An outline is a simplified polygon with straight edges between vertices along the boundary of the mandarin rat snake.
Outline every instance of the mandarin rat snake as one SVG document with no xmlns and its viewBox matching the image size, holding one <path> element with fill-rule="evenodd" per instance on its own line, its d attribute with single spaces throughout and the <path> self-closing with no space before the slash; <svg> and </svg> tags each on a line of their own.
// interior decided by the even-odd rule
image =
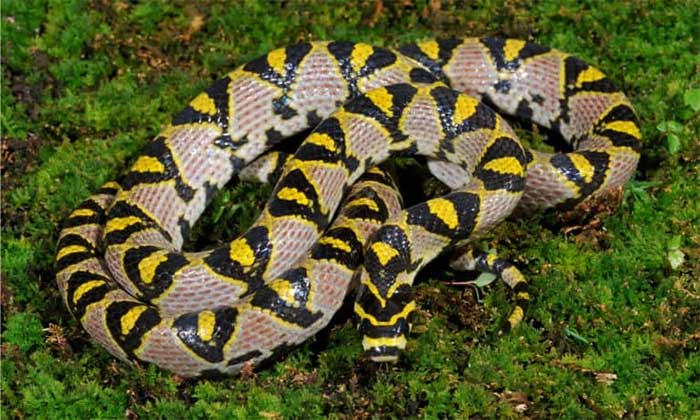
<svg viewBox="0 0 700 420">
<path fill-rule="evenodd" d="M 56 258 L 57 283 L 68 307 L 94 339 L 119 359 L 150 362 L 184 376 L 238 372 L 246 363 L 254 365 L 307 339 L 328 324 L 355 282 L 360 285 L 355 306 L 366 352 L 375 361 L 395 360 L 406 341 L 409 314 L 415 307 L 410 289 L 417 271 L 446 249 L 461 245 L 496 225 L 513 212 L 570 207 L 600 191 L 621 186 L 632 176 L 639 158 L 641 136 L 635 112 L 625 95 L 599 70 L 570 55 L 529 42 L 497 38 L 432 40 L 391 50 L 353 42 L 310 42 L 277 49 L 236 69 L 198 95 L 152 142 L 119 181 L 108 183 L 71 213 L 61 231 Z M 277 183 L 254 226 L 230 243 L 200 252 L 182 252 L 182 243 L 214 194 L 234 176 Z M 402 210 L 401 199 L 381 163 L 391 156 L 424 155 L 432 172 L 454 191 Z M 499 274 L 517 294 L 510 325 L 519 323 L 529 297 L 524 278 L 514 266 L 492 255 L 472 251 L 461 257 L 461 267 Z M 523 118 L 560 134 L 574 152 L 546 153 L 522 148 L 511 127 L 485 103 L 503 113 Z M 315 128 L 292 156 L 265 152 L 288 137 Z"/>
</svg>

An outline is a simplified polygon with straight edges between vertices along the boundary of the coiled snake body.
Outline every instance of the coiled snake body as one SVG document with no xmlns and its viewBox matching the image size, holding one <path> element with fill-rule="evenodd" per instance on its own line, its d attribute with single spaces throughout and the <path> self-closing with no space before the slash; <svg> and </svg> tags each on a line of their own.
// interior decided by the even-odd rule
<svg viewBox="0 0 700 420">
<path fill-rule="evenodd" d="M 444 250 L 466 242 L 503 220 L 517 208 L 524 211 L 571 206 L 599 191 L 623 185 L 633 173 L 639 157 L 640 135 L 637 120 L 629 101 L 600 71 L 569 55 L 528 42 L 495 38 L 428 41 L 394 51 L 351 42 L 312 42 L 279 49 L 238 68 L 196 97 L 148 147 L 119 181 L 109 183 L 70 214 L 61 233 L 56 258 L 57 282 L 66 303 L 92 337 L 119 359 L 151 362 L 184 376 L 237 372 L 244 364 L 255 364 L 307 339 L 326 325 L 343 301 L 356 274 L 360 284 L 355 311 L 359 315 L 364 348 L 374 360 L 394 360 L 405 344 L 409 315 L 414 306 L 409 289 L 418 270 Z M 273 193 L 255 224 L 230 244 L 199 252 L 181 252 L 182 243 L 214 193 L 235 176 L 278 180 Z M 401 210 L 400 197 L 379 164 L 391 155 L 422 155 L 429 158 L 430 170 L 453 189 L 453 193 Z M 525 118 L 561 134 L 575 152 L 550 154 L 523 149 L 508 124 L 469 92 L 505 113 Z M 510 323 L 517 324 L 528 299 L 525 280 L 513 266 L 490 255 L 466 254 L 463 267 L 496 272 L 518 293 Z M 316 126 L 292 157 L 263 153 L 287 137 Z"/>
</svg>

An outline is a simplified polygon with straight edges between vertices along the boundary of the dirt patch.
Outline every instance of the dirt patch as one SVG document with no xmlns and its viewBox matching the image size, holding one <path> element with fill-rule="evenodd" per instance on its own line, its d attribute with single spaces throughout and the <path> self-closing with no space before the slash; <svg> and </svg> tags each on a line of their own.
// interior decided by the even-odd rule
<svg viewBox="0 0 700 420">
<path fill-rule="evenodd" d="M 34 161 L 42 142 L 39 137 L 32 133 L 29 133 L 25 139 L 2 139 L 0 146 L 0 172 L 2 179 L 3 191 L 11 190 L 16 184 L 18 179 L 22 174 L 26 173 Z"/>
</svg>

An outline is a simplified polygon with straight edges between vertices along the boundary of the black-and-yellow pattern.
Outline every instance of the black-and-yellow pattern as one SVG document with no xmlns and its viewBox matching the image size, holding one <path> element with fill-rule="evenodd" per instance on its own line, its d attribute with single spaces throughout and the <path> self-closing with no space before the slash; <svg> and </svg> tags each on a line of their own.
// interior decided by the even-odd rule
<svg viewBox="0 0 700 420">
<path fill-rule="evenodd" d="M 641 134 L 638 121 L 632 105 L 622 92 L 598 69 L 575 57 L 551 48 L 520 40 L 497 38 L 432 40 L 403 47 L 399 51 L 421 63 L 439 78 L 458 90 L 476 95 L 499 111 L 540 125 L 560 136 L 574 152 L 551 154 L 529 150 L 527 187 L 518 208 L 525 212 L 541 209 L 571 207 L 599 191 L 622 186 L 633 174 L 637 164 L 641 147 Z"/>
<path fill-rule="evenodd" d="M 69 308 L 95 339 L 117 357 L 154 363 L 185 376 L 235 372 L 247 363 L 255 364 L 307 339 L 327 323 L 342 302 L 357 268 L 361 285 L 356 310 L 361 319 L 365 348 L 375 360 L 393 360 L 405 343 L 409 314 L 415 306 L 409 289 L 418 270 L 444 250 L 463 243 L 496 225 L 519 205 L 522 210 L 570 206 L 603 189 L 622 185 L 633 173 L 638 157 L 640 134 L 631 104 L 600 71 L 566 54 L 523 41 L 489 38 L 425 42 L 394 51 L 350 42 L 309 42 L 276 50 L 237 69 L 198 95 L 144 151 L 127 174 L 88 199 L 70 215 L 60 236 L 56 259 L 58 284 Z M 215 192 L 234 175 L 278 182 L 258 221 L 246 233 L 223 247 L 195 253 L 181 253 L 181 244 Z M 452 193 L 400 211 L 400 200 L 385 173 L 375 166 L 391 155 L 424 155 L 448 169 L 440 176 L 457 189 Z M 522 149 L 510 127 L 485 104 L 489 103 L 504 112 L 527 118 L 560 134 L 576 152 L 551 154 Z M 513 326 L 521 320 L 528 297 L 523 275 L 507 262 L 471 253 L 470 268 L 497 273 L 516 290 L 516 307 L 509 321 Z M 262 153 L 286 138 L 311 127 L 316 127 L 292 157 Z M 482 97 L 483 101 L 454 91 L 444 83 Z M 540 79 L 526 80 L 522 74 L 535 74 Z M 342 214 L 333 222 L 338 207 Z"/>
</svg>

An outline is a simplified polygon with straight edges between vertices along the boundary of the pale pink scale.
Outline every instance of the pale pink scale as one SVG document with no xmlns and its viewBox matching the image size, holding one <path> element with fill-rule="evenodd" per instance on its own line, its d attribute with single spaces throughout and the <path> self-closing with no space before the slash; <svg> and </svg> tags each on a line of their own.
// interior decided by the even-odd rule
<svg viewBox="0 0 700 420">
<path fill-rule="evenodd" d="M 403 131 L 417 143 L 419 154 L 426 155 L 434 155 L 437 151 L 441 139 L 438 135 L 441 131 L 441 125 L 434 101 L 424 96 L 416 98 L 411 106 L 405 113 L 402 120 L 403 126 Z"/>
<path fill-rule="evenodd" d="M 185 347 L 175 333 L 175 329 L 167 327 L 167 325 L 163 322 L 148 333 L 148 338 L 143 346 L 138 353 L 139 358 L 145 361 L 156 363 L 162 368 L 172 371 L 184 376 L 195 376 L 204 370 L 213 368 L 212 364 L 197 357 L 193 357 L 191 351 L 186 350 Z"/>
<path fill-rule="evenodd" d="M 268 236 L 271 242 L 275 244 L 270 262 L 265 273 L 265 278 L 271 279 L 280 275 L 305 255 L 306 251 L 312 246 L 319 236 L 317 229 L 308 222 L 293 218 L 283 218 L 277 220 Z"/>
<path fill-rule="evenodd" d="M 577 138 L 587 133 L 598 120 L 603 113 L 614 103 L 617 98 L 615 96 L 598 93 L 582 93 L 576 95 L 569 99 L 569 107 L 570 123 L 562 127 L 562 134 L 568 138 Z"/>
<path fill-rule="evenodd" d="M 185 204 L 174 188 L 174 183 L 172 181 L 162 184 L 142 184 L 132 190 L 129 194 L 129 201 L 136 205 L 151 215 L 164 230 L 171 236 L 174 247 L 179 248 L 182 242 L 181 234 L 178 222 Z"/>
<path fill-rule="evenodd" d="M 410 248 L 411 254 L 411 261 L 419 261 L 423 260 L 430 261 L 436 256 L 438 252 L 444 249 L 449 244 L 450 239 L 444 236 L 432 233 L 424 228 L 423 227 L 415 226 L 408 230 L 409 234 L 409 238 L 412 244 Z"/>
<path fill-rule="evenodd" d="M 472 170 L 476 167 L 486 147 L 493 137 L 493 133 L 489 130 L 479 130 L 461 136 L 454 140 L 454 147 L 455 153 L 464 164 L 463 166 Z M 501 127 L 508 126 L 505 124 L 501 124 Z M 467 183 L 465 181 L 461 183 Z"/>
<path fill-rule="evenodd" d="M 230 360 L 256 350 L 264 353 L 268 352 L 275 346 L 283 343 L 292 339 L 293 335 L 279 321 L 273 320 L 272 316 L 264 313 L 255 308 L 250 308 L 240 313 L 237 319 L 237 326 L 232 344 L 226 351 L 225 358 Z"/>
<path fill-rule="evenodd" d="M 533 120 L 546 127 L 550 127 L 552 122 L 560 115 L 561 82 L 560 75 L 563 71 L 561 56 L 549 54 L 527 60 L 517 71 L 512 78 L 511 94 L 517 97 L 523 97 L 528 100 L 528 104 L 533 111 Z M 540 97 L 543 103 L 541 105 L 534 99 Z"/>
<path fill-rule="evenodd" d="M 248 289 L 242 280 L 238 283 L 224 280 L 213 275 L 201 265 L 190 265 L 177 272 L 170 289 L 158 298 L 157 303 L 166 316 L 172 316 L 179 315 L 184 313 L 237 304 L 239 296 Z"/>
<path fill-rule="evenodd" d="M 526 181 L 526 188 L 519 204 L 518 208 L 526 213 L 540 208 L 545 204 L 549 207 L 574 197 L 578 194 L 570 188 L 567 183 L 563 181 L 563 177 L 559 172 L 549 161 L 553 154 L 532 151 L 534 160 L 528 167 L 528 175 Z"/>
<path fill-rule="evenodd" d="M 342 303 L 347 293 L 353 273 L 340 267 L 337 263 L 321 261 L 315 263 L 309 271 L 309 277 L 317 280 L 313 283 L 313 300 L 310 306 L 318 308 L 330 316 L 335 313 Z"/>
<path fill-rule="evenodd" d="M 315 110 L 319 117 L 325 118 L 338 108 L 338 105 L 345 101 L 350 93 L 347 87 L 347 83 L 343 78 L 336 61 L 330 58 L 328 51 L 313 51 L 303 61 L 297 74 L 291 90 L 295 99 L 294 105 L 304 117 L 308 111 Z"/>
<path fill-rule="evenodd" d="M 347 138 L 351 139 L 348 143 L 347 147 L 351 154 L 363 163 L 366 159 L 371 158 L 375 161 L 382 161 L 389 157 L 389 149 L 385 132 L 376 127 L 369 122 L 366 117 L 350 116 L 347 120 L 348 125 Z M 351 177 L 350 182 L 354 182 L 360 174 L 355 174 Z"/>
<path fill-rule="evenodd" d="M 248 161 L 253 159 L 263 150 L 266 139 L 265 132 L 273 127 L 276 117 L 273 111 L 271 104 L 274 99 L 280 96 L 280 90 L 273 87 L 268 84 L 256 80 L 251 77 L 242 77 L 234 80 L 230 85 L 231 95 L 232 117 L 229 123 L 229 134 L 235 142 L 245 138 L 249 142 L 237 153 Z"/>
<path fill-rule="evenodd" d="M 306 171 L 309 176 L 318 187 L 320 191 L 319 201 L 322 206 L 327 209 L 333 209 L 337 208 L 343 196 L 343 190 L 347 177 L 347 171 L 341 166 L 331 167 L 323 165 L 319 165 Z"/>
<path fill-rule="evenodd" d="M 483 46 L 476 41 L 472 41 L 464 44 L 456 48 L 450 61 L 443 69 L 443 70 L 451 82 L 453 88 L 460 91 L 472 94 L 479 95 L 489 91 L 498 80 L 498 76 L 493 65 L 487 56 Z"/>
<path fill-rule="evenodd" d="M 83 326 L 93 339 L 109 351 L 114 356 L 123 360 L 127 360 L 126 354 L 114 341 L 111 337 L 111 332 L 107 329 L 106 320 L 105 304 L 97 304 L 90 306 L 81 320 Z M 126 297 L 124 293 L 119 291 L 109 293 L 104 302 L 109 302 L 109 297 L 113 298 Z"/>
<path fill-rule="evenodd" d="M 602 188 L 613 188 L 623 186 L 633 175 L 639 160 L 639 155 L 635 153 L 619 151 L 619 152 L 612 155 L 610 165 L 610 175 L 608 178 L 606 183 Z"/>
<path fill-rule="evenodd" d="M 381 70 L 374 74 L 369 78 L 358 81 L 358 89 L 362 92 L 367 92 L 373 89 L 394 84 L 410 82 L 409 71 L 409 64 L 402 61 L 400 63 L 401 67 L 393 67 L 387 70 Z M 402 60 L 400 57 L 398 60 Z"/>
<path fill-rule="evenodd" d="M 221 132 L 218 128 L 206 127 L 194 127 L 176 131 L 168 140 L 173 153 L 180 163 L 180 168 L 185 182 L 191 187 L 197 189 L 202 188 L 206 182 L 222 187 L 232 176 L 229 162 L 230 156 L 226 151 L 214 144 L 214 140 L 220 136 Z"/>
<path fill-rule="evenodd" d="M 518 195 L 501 192 L 489 193 L 481 194 L 482 198 L 479 207 L 479 222 L 476 233 L 488 231 L 501 222 L 510 214 L 518 203 L 519 199 Z"/>
</svg>

